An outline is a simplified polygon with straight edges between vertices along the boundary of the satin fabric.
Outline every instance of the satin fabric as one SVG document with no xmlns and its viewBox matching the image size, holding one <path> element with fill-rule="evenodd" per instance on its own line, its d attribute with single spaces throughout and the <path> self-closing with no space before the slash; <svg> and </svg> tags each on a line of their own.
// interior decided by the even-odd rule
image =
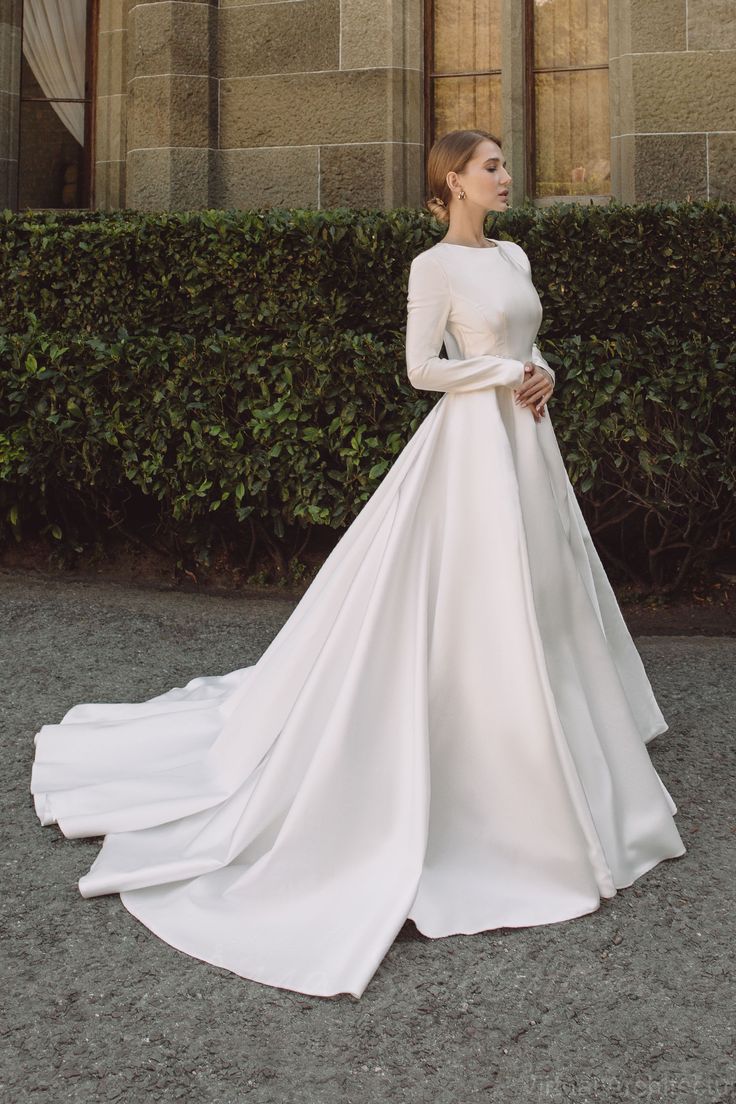
<svg viewBox="0 0 736 1104">
<path fill-rule="evenodd" d="M 105 836 L 96 860 L 78 884 L 83 897 L 118 892 L 126 908 L 161 938 L 182 951 L 256 981 L 309 994 L 361 996 L 407 917 L 428 937 L 558 922 L 593 911 L 656 864 L 686 852 L 672 817 L 677 807 L 651 763 L 646 743 L 668 729 L 588 531 L 563 464 L 549 411 L 540 422 L 512 401 L 529 359 L 551 371 L 534 342 L 543 315 L 525 251 L 510 241 L 481 249 L 440 243 L 413 259 L 409 279 L 405 365 L 414 387 L 444 392 L 325 562 L 292 614 L 256 664 L 222 675 L 206 675 L 141 704 L 80 704 L 37 733 L 31 787 L 39 819 L 71 837 Z"/>
</svg>

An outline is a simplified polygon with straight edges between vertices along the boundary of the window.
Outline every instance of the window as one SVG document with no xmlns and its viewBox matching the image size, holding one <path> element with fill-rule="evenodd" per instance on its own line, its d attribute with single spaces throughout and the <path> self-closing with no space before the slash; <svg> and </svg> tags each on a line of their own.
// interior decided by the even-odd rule
<svg viewBox="0 0 736 1104">
<path fill-rule="evenodd" d="M 430 85 L 428 126 L 424 130 L 429 135 L 439 135 L 454 129 L 478 127 L 500 135 L 502 121 L 501 98 L 501 0 L 430 0 L 426 26 L 428 30 L 426 67 Z"/>
<path fill-rule="evenodd" d="M 514 144 L 522 143 L 526 194 L 537 204 L 578 196 L 609 198 L 611 182 L 608 77 L 608 0 L 514 0 L 519 6 L 519 41 L 509 42 L 503 58 L 517 72 L 502 69 L 504 11 L 508 17 L 508 4 L 501 0 L 425 0 L 425 132 L 428 149 L 435 139 L 451 129 L 477 127 L 504 136 L 507 125 L 501 105 L 516 102 L 517 90 L 524 89 L 521 125 L 515 119 Z"/>
<path fill-rule="evenodd" d="M 534 197 L 608 194 L 610 190 L 610 139 L 608 85 L 608 23 L 607 0 L 534 0 L 533 40 L 530 44 L 530 68 L 533 73 L 531 167 Z"/>
<path fill-rule="evenodd" d="M 23 0 L 19 156 L 17 209 L 68 209 L 89 207 L 91 203 L 91 159 L 93 63 L 91 44 L 94 40 L 97 14 L 97 0 Z"/>
</svg>

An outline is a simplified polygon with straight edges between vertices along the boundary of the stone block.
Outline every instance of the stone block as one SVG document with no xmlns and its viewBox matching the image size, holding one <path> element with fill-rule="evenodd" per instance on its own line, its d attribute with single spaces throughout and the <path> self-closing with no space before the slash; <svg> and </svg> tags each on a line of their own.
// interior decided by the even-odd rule
<svg viewBox="0 0 736 1104">
<path fill-rule="evenodd" d="M 736 130 L 736 66 L 725 63 L 723 51 L 691 51 L 686 53 L 649 54 L 632 57 L 632 89 L 636 127 L 629 128 L 641 132 L 654 132 L 724 130 Z"/>
<path fill-rule="evenodd" d="M 622 201 L 622 176 L 623 172 L 622 159 L 622 141 L 621 137 L 616 135 L 611 137 L 611 193 L 617 200 Z"/>
<path fill-rule="evenodd" d="M 423 8 L 421 0 L 395 0 L 391 3 L 377 3 L 373 0 L 341 0 L 341 36 L 340 69 L 379 67 L 383 66 L 422 69 L 424 49 L 422 38 Z"/>
<path fill-rule="evenodd" d="M 130 14 L 130 53 L 129 78 L 165 74 L 198 75 L 216 75 L 216 28 L 217 11 L 202 3 L 164 3 L 139 5 Z"/>
<path fill-rule="evenodd" d="M 736 202 L 736 133 L 708 135 L 709 174 L 709 197 Z"/>
<path fill-rule="evenodd" d="M 98 161 L 124 161 L 126 156 L 126 98 L 122 96 L 99 96 L 96 102 L 95 121 L 95 153 Z"/>
<path fill-rule="evenodd" d="M 620 57 L 612 59 L 609 65 L 609 112 L 611 135 L 615 136 L 632 133 L 635 128 L 635 105 L 632 74 L 632 55 L 625 55 Z"/>
<path fill-rule="evenodd" d="M 0 23 L 0 90 L 8 92 L 18 93 L 20 88 L 21 44 L 21 34 L 20 27 Z"/>
<path fill-rule="evenodd" d="M 630 8 L 626 0 L 620 0 L 620 3 L 608 4 L 609 44 L 609 58 L 613 59 L 629 53 L 631 49 L 631 29 Z"/>
<path fill-rule="evenodd" d="M 5 24 L 16 28 L 20 28 L 22 20 L 22 0 L 0 0 L 0 25 Z"/>
<path fill-rule="evenodd" d="M 112 162 L 99 162 L 95 165 L 94 194 L 93 208 L 100 210 L 114 210 L 124 208 L 126 204 L 125 186 L 126 182 L 126 161 L 114 161 Z"/>
<path fill-rule="evenodd" d="M 17 195 L 17 161 L 0 160 L 0 209 L 8 208 L 12 210 L 16 209 Z"/>
<path fill-rule="evenodd" d="M 400 206 L 421 206 L 422 148 L 419 144 L 393 143 L 360 143 L 352 145 L 323 146 L 320 151 L 320 207 L 324 209 L 338 207 L 389 209 Z"/>
<path fill-rule="evenodd" d="M 633 153 L 634 175 L 634 202 L 656 202 L 665 200 L 684 201 L 689 197 L 693 200 L 706 198 L 706 143 L 704 134 L 674 134 L 642 135 L 635 135 Z"/>
<path fill-rule="evenodd" d="M 270 207 L 316 208 L 318 204 L 318 148 L 313 146 L 287 148 L 243 149 L 221 150 L 217 152 L 216 169 L 210 196 L 211 205 L 221 209 L 247 209 Z"/>
<path fill-rule="evenodd" d="M 99 5 L 98 28 L 100 33 L 108 33 L 125 28 L 126 24 L 127 6 L 124 0 L 99 0 Z"/>
<path fill-rule="evenodd" d="M 18 126 L 19 98 L 17 94 L 0 91 L 0 160 L 13 160 L 18 158 Z"/>
<path fill-rule="evenodd" d="M 216 151 L 204 149 L 181 149 L 136 149 L 128 153 L 126 175 L 126 206 L 139 210 L 153 211 L 172 210 L 200 210 L 209 206 L 209 182 L 214 173 Z"/>
<path fill-rule="evenodd" d="M 688 46 L 689 50 L 711 50 L 715 51 L 736 50 L 736 6 L 732 0 L 688 0 L 687 8 Z"/>
<path fill-rule="evenodd" d="M 222 9 L 219 21 L 219 77 L 239 77 L 278 73 L 338 69 L 340 45 L 340 0 L 305 0 L 301 3 L 277 3 Z"/>
<path fill-rule="evenodd" d="M 130 83 L 128 98 L 128 127 L 129 149 L 168 147 L 208 147 L 215 144 L 216 131 L 218 83 L 216 79 L 205 76 L 161 76 L 136 79 Z"/>
<path fill-rule="evenodd" d="M 674 3 L 670 0 L 630 0 L 630 36 L 628 50 L 634 53 L 686 50 L 686 29 L 685 6 L 682 2 Z M 615 0 L 608 8 L 619 5 L 622 0 Z"/>
<path fill-rule="evenodd" d="M 637 186 L 634 177 L 634 156 L 636 158 L 637 140 L 635 135 L 624 135 L 618 139 L 621 159 L 620 194 L 617 193 L 617 198 L 623 203 L 637 203 Z"/>
<path fill-rule="evenodd" d="M 419 142 L 421 129 L 421 74 L 415 71 L 390 69 L 327 73 L 291 74 L 222 80 L 220 90 L 220 124 L 221 146 L 227 148 L 279 145 L 283 146 L 382 141 Z"/>
<path fill-rule="evenodd" d="M 123 29 L 100 34 L 98 39 L 96 92 L 98 96 L 121 95 L 127 95 L 127 64 L 126 54 L 127 32 Z"/>
</svg>

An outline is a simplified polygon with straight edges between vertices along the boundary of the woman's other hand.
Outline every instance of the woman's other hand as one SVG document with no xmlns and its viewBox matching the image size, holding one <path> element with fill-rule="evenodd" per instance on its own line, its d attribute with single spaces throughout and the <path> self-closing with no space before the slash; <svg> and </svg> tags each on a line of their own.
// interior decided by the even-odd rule
<svg viewBox="0 0 736 1104">
<path fill-rule="evenodd" d="M 554 384 L 549 375 L 544 369 L 530 361 L 525 363 L 525 379 L 523 384 L 515 391 L 514 400 L 517 405 L 530 408 L 535 420 L 539 423 L 544 415 L 547 402 L 554 390 Z"/>
</svg>

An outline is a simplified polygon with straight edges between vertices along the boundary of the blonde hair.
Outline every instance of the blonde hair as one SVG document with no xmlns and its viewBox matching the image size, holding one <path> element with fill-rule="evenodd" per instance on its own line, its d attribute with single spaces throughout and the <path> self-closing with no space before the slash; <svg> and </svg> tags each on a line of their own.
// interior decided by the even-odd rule
<svg viewBox="0 0 736 1104">
<path fill-rule="evenodd" d="M 482 140 L 491 140 L 501 148 L 501 139 L 485 130 L 471 129 L 462 129 L 448 132 L 434 143 L 428 155 L 427 175 L 430 194 L 423 204 L 435 219 L 444 224 L 449 224 L 449 206 L 452 194 L 446 179 L 448 173 L 452 171 L 460 173 L 471 158 Z"/>
</svg>

